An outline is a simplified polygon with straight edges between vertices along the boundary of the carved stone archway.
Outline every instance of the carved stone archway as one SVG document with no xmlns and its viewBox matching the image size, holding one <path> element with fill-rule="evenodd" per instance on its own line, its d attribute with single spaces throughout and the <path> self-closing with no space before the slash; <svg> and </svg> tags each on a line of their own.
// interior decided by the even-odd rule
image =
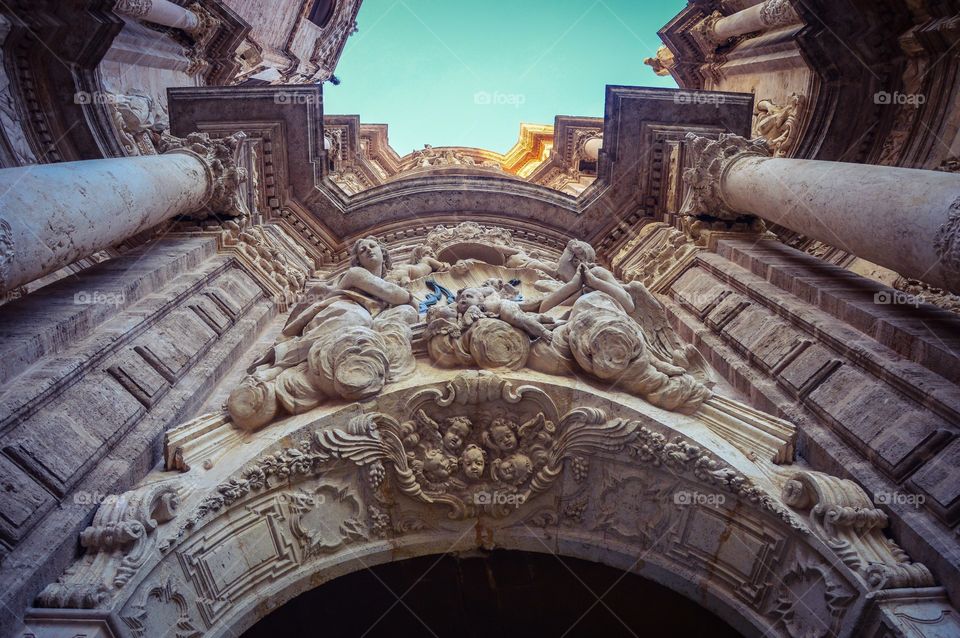
<svg viewBox="0 0 960 638">
<path fill-rule="evenodd" d="M 27 622 L 37 636 L 57 635 L 57 627 L 85 627 L 91 636 L 147 636 L 174 626 L 179 637 L 236 635 L 296 595 L 343 574 L 403 558 L 493 548 L 541 552 L 590 560 L 636 573 L 693 599 L 746 635 L 809 636 L 858 635 L 885 618 L 885 605 L 908 603 L 930 615 L 944 602 L 925 567 L 913 563 L 881 532 L 887 521 L 855 484 L 742 451 L 705 418 L 668 412 L 620 392 L 536 373 L 457 372 L 423 368 L 414 376 L 418 382 L 398 382 L 369 402 L 324 405 L 251 434 L 235 428 L 221 412 L 205 416 L 168 433 L 165 469 L 149 475 L 138 489 L 107 500 L 81 539 L 88 553 L 57 582 L 43 591 Z M 453 472 L 422 443 L 432 437 L 461 451 L 462 473 Z"/>
</svg>

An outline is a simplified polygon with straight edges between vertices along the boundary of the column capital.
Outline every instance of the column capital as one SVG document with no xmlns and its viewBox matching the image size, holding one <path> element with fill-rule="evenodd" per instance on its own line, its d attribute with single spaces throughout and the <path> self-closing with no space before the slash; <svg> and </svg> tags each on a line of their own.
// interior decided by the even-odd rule
<svg viewBox="0 0 960 638">
<path fill-rule="evenodd" d="M 691 216 L 708 216 L 731 221 L 743 217 L 744 213 L 731 210 L 723 198 L 722 189 L 722 180 L 725 173 L 737 161 L 751 157 L 771 158 L 771 154 L 765 140 L 761 138 L 750 140 L 734 134 L 722 134 L 716 140 L 696 135 L 691 132 L 686 135 L 686 146 L 693 156 L 693 166 L 684 171 L 683 178 L 689 189 L 681 214 Z"/>
<path fill-rule="evenodd" d="M 114 9 L 117 12 L 135 18 L 141 18 L 147 15 L 153 7 L 153 0 L 117 0 Z"/>
<path fill-rule="evenodd" d="M 238 132 L 228 137 L 220 138 L 212 138 L 208 133 L 191 133 L 185 139 L 165 134 L 160 141 L 159 150 L 161 154 L 174 153 L 188 154 L 200 160 L 207 169 L 209 189 L 204 211 L 199 211 L 196 216 L 205 217 L 205 213 L 217 213 L 232 216 L 240 215 L 242 210 L 239 200 L 239 186 L 247 180 L 247 170 L 239 165 L 239 155 L 243 140 L 248 136 L 242 132 Z"/>
<path fill-rule="evenodd" d="M 768 27 L 777 27 L 800 23 L 800 18 L 794 9 L 790 0 L 767 0 L 763 4 L 760 13 L 760 17 L 764 25 Z"/>
<path fill-rule="evenodd" d="M 711 51 L 724 42 L 726 39 L 718 35 L 716 31 L 716 24 L 725 17 L 720 11 L 714 11 L 695 25 L 691 31 L 693 36 L 707 49 Z"/>
</svg>

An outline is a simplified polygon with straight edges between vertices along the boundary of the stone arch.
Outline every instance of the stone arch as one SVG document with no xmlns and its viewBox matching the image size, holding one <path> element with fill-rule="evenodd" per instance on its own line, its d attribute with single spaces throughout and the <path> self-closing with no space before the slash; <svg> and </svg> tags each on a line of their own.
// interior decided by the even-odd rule
<svg viewBox="0 0 960 638">
<path fill-rule="evenodd" d="M 630 570 L 693 599 L 747 635 L 854 635 L 875 588 L 929 586 L 927 568 L 913 563 L 881 533 L 881 516 L 864 526 L 863 493 L 855 484 L 794 467 L 778 466 L 750 447 L 748 430 L 729 437 L 730 424 L 667 412 L 621 393 L 533 373 L 460 372 L 431 370 L 428 382 L 397 384 L 369 402 L 322 406 L 251 434 L 239 431 L 220 413 L 207 415 L 167 433 L 165 470 L 148 475 L 141 487 L 116 498 L 81 537 L 88 554 L 40 596 L 29 622 L 41 628 L 67 615 L 109 624 L 116 629 L 102 635 L 149 636 L 151 627 L 177 627 L 182 636 L 225 636 L 239 632 L 300 592 L 348 572 L 400 558 L 492 548 L 554 553 Z M 498 474 L 484 468 L 478 481 L 429 482 L 418 443 L 434 425 L 440 429 L 459 414 L 472 420 L 462 442 L 482 441 L 491 457 L 497 444 L 515 454 L 546 455 L 538 470 L 511 487 L 500 450 Z M 519 422 L 519 443 L 488 442 L 494 417 Z M 170 520 L 147 520 L 161 501 Z M 845 528 L 844 515 L 860 511 L 856 528 Z"/>
</svg>

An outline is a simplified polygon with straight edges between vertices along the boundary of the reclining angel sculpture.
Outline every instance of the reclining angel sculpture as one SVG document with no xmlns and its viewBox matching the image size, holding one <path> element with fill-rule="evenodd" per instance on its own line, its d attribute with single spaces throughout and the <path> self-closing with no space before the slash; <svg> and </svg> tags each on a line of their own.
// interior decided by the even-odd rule
<svg viewBox="0 0 960 638">
<path fill-rule="evenodd" d="M 234 423 L 244 429 L 252 430 L 264 426 L 282 413 L 297 414 L 313 409 L 328 397 L 357 400 L 375 395 L 387 384 L 408 375 L 415 366 L 411 344 L 411 325 L 417 323 L 419 315 L 413 294 L 399 285 L 384 279 L 391 268 L 390 256 L 385 247 L 375 238 L 368 237 L 357 241 L 351 250 L 351 267 L 332 283 L 320 283 L 308 288 L 304 301 L 294 307 L 278 341 L 248 369 L 248 374 L 228 398 L 227 409 Z"/>
</svg>

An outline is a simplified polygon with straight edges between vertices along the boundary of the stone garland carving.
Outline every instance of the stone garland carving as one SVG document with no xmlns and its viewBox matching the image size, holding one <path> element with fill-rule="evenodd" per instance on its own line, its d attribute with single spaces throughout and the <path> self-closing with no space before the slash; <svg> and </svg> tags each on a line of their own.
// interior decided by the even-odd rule
<svg viewBox="0 0 960 638">
<path fill-rule="evenodd" d="M 165 134 L 161 136 L 158 147 L 160 153 L 183 153 L 192 155 L 202 161 L 209 168 L 210 178 L 210 195 L 205 205 L 208 213 L 237 216 L 243 213 L 239 198 L 239 186 L 248 179 L 246 169 L 238 165 L 238 156 L 243 142 L 246 138 L 245 133 L 239 132 L 228 137 L 212 139 L 208 133 L 192 133 L 185 138 L 180 138 Z M 204 213 L 197 213 L 202 218 Z"/>
<path fill-rule="evenodd" d="M 594 408 L 576 408 L 559 418 L 551 399 L 539 389 L 527 385 L 514 389 L 512 384 L 486 372 L 460 375 L 447 385 L 447 394 L 432 389 L 414 396 L 407 406 L 413 417 L 403 423 L 381 413 L 356 416 L 345 429 L 322 430 L 316 434 L 317 445 L 335 458 L 349 460 L 367 469 L 372 486 L 378 488 L 389 470 L 400 492 L 417 501 L 448 506 L 451 519 L 462 519 L 483 513 L 497 518 L 504 517 L 535 496 L 549 489 L 562 474 L 565 460 L 599 451 L 618 452 L 633 438 L 638 423 L 620 419 L 608 419 L 604 411 Z"/>
<path fill-rule="evenodd" d="M 257 265 L 267 276 L 275 281 L 282 288 L 292 293 L 300 292 L 305 286 L 308 274 L 291 263 L 275 240 L 259 226 L 250 226 L 246 217 L 224 221 L 220 244 L 237 248 Z"/>
<path fill-rule="evenodd" d="M 482 226 L 474 222 L 464 222 L 452 227 L 441 227 L 431 230 L 424 239 L 424 245 L 436 254 L 440 253 L 443 249 L 456 244 L 468 242 L 475 242 L 490 246 L 503 246 L 516 247 L 511 232 L 502 228 Z"/>
<path fill-rule="evenodd" d="M 883 535 L 882 531 L 888 524 L 887 514 L 873 506 L 866 493 L 854 482 L 816 472 L 797 472 L 783 487 L 783 501 L 797 510 L 809 510 L 808 519 L 814 533 L 825 541 L 847 566 L 859 573 L 867 584 L 874 589 L 916 588 L 932 586 L 934 582 L 932 574 L 923 564 L 913 563 L 895 542 Z"/>
<path fill-rule="evenodd" d="M 798 122 L 800 111 L 805 102 L 805 97 L 794 92 L 790 97 L 786 106 L 779 106 L 771 100 L 760 100 L 755 107 L 754 136 L 765 140 L 774 157 L 784 157 L 789 154 L 797 140 L 799 133 Z"/>
<path fill-rule="evenodd" d="M 597 452 L 626 452 L 637 461 L 683 474 L 758 506 L 801 533 L 810 533 L 795 515 L 739 471 L 701 447 L 678 436 L 671 440 L 639 422 L 608 418 L 600 408 L 578 407 L 561 416 L 551 397 L 534 386 L 519 386 L 486 371 L 463 372 L 441 389 L 430 388 L 416 393 L 407 400 L 400 419 L 378 412 L 353 417 L 345 428 L 319 429 L 311 439 L 261 458 L 243 470 L 241 476 L 222 483 L 200 504 L 183 529 L 193 528 L 204 518 L 251 494 L 300 478 L 328 472 L 331 463 L 345 459 L 363 469 L 372 488 L 377 491 L 389 477 L 393 489 L 417 501 L 447 507 L 451 518 L 461 519 L 482 514 L 503 518 L 538 494 L 550 489 L 568 466 L 576 483 L 587 480 L 590 469 L 589 456 Z"/>
<path fill-rule="evenodd" d="M 893 284 L 894 288 L 953 313 L 960 314 L 960 296 L 939 288 L 936 288 L 918 280 L 899 276 Z"/>
<path fill-rule="evenodd" d="M 415 366 L 411 343 L 411 326 L 420 318 L 411 292 L 384 279 L 392 266 L 387 249 L 373 237 L 356 241 L 351 252 L 351 267 L 338 279 L 309 287 L 304 300 L 293 309 L 277 343 L 248 370 L 248 375 L 228 398 L 227 409 L 234 423 L 244 429 L 253 430 L 268 424 L 281 413 L 298 414 L 312 409 L 329 397 L 355 401 L 375 396 L 386 384 L 407 376 Z"/>
<path fill-rule="evenodd" d="M 724 462 L 710 454 L 704 449 L 685 440 L 679 436 L 670 441 L 662 434 L 643 426 L 637 427 L 635 440 L 628 445 L 628 452 L 630 456 L 643 463 L 649 463 L 657 467 L 666 467 L 678 473 L 689 473 L 702 482 L 724 490 L 769 512 L 798 532 L 806 534 L 810 531 L 786 508 L 770 495 L 755 485 L 753 481 Z"/>
<path fill-rule="evenodd" d="M 693 158 L 693 166 L 684 171 L 683 179 L 688 188 L 688 193 L 681 210 L 681 215 L 692 217 L 705 217 L 728 221 L 742 220 L 744 216 L 728 207 L 722 196 L 721 183 L 723 175 L 734 162 L 749 157 L 770 157 L 771 153 L 764 139 L 751 140 L 732 134 L 721 134 L 717 140 L 699 136 L 694 133 L 688 133 L 685 139 Z"/>
<path fill-rule="evenodd" d="M 154 484 L 124 494 L 108 496 L 98 509 L 92 524 L 81 533 L 80 542 L 86 550 L 85 555 L 54 583 L 46 587 L 39 595 L 35 604 L 40 607 L 73 608 L 96 608 L 107 602 L 115 591 L 123 587 L 144 563 L 156 544 L 156 531 L 159 526 L 175 518 L 178 512 L 179 498 L 176 487 L 168 484 Z"/>
<path fill-rule="evenodd" d="M 686 413 L 695 412 L 710 396 L 705 361 L 696 349 L 671 338 L 661 304 L 638 282 L 622 285 L 609 271 L 595 264 L 595 253 L 590 245 L 573 239 L 564 251 L 557 268 L 561 281 L 542 282 L 551 292 L 539 303 L 521 305 L 503 298 L 503 282 L 488 282 L 482 287 L 462 290 L 455 307 L 435 307 L 428 311 L 425 338 L 430 357 L 439 367 L 530 368 L 549 374 L 570 375 L 580 371 L 613 384 L 660 407 Z M 546 313 L 554 308 L 572 303 L 567 314 L 559 320 Z M 525 311 L 536 306 L 539 312 Z"/>
<path fill-rule="evenodd" d="M 792 5 L 791 0 L 766 0 L 763 5 L 760 11 L 760 18 L 764 25 L 768 27 L 774 27 L 785 26 L 798 23 L 801 21 Z"/>
</svg>

